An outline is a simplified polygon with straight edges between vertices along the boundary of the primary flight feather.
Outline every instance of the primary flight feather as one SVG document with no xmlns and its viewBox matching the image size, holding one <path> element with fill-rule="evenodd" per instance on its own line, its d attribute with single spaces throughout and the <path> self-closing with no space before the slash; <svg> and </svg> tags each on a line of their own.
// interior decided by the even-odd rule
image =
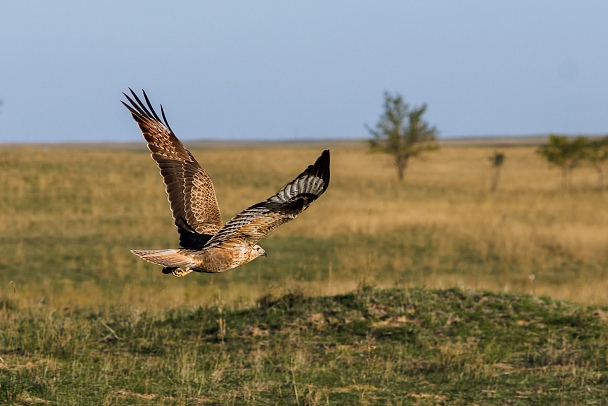
<svg viewBox="0 0 608 406">
<path fill-rule="evenodd" d="M 161 105 L 162 120 L 157 114 L 143 90 L 145 104 L 130 88 L 131 96 L 124 94 L 129 103 L 121 101 L 129 110 L 139 126 L 163 178 L 175 224 L 178 230 L 181 248 L 156 250 L 131 250 L 135 254 L 149 262 L 163 266 L 163 273 L 170 273 L 179 278 L 193 271 L 215 273 L 225 271 L 246 263 L 267 253 L 257 243 L 271 231 L 300 214 L 328 188 L 330 177 L 330 150 L 325 150 L 315 162 L 278 192 L 264 201 L 250 206 L 223 225 L 212 181 L 193 156 L 182 144 L 171 129 Z"/>
</svg>

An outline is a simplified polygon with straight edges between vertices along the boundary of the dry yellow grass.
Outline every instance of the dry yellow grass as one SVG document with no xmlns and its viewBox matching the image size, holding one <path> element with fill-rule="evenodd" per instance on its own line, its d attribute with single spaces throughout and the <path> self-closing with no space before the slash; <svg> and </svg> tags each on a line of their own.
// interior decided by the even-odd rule
<svg viewBox="0 0 608 406">
<path fill-rule="evenodd" d="M 533 147 L 508 146 L 498 192 L 490 194 L 490 148 L 461 146 L 447 147 L 412 162 L 403 183 L 398 183 L 390 156 L 370 153 L 364 144 L 332 143 L 332 180 L 327 193 L 297 220 L 281 228 L 261 243 L 269 250 L 270 257 L 222 275 L 191 275 L 181 280 L 161 275 L 157 267 L 143 263 L 129 253 L 129 248 L 159 248 L 176 246 L 177 240 L 159 174 L 145 149 L 111 148 L 100 150 L 82 147 L 2 147 L 0 159 L 0 266 L 1 300 L 11 306 L 36 306 L 46 302 L 54 306 L 97 306 L 120 302 L 143 307 L 191 306 L 218 303 L 247 306 L 264 294 L 298 290 L 313 294 L 334 294 L 354 289 L 360 282 L 404 286 L 419 285 L 442 288 L 458 285 L 467 288 L 534 293 L 586 303 L 608 304 L 608 225 L 607 194 L 595 191 L 595 173 L 587 167 L 575 170 L 573 191 L 561 191 L 559 173 L 535 154 Z M 192 148 L 192 151 L 214 180 L 221 209 L 226 220 L 250 204 L 266 198 L 311 163 L 327 145 L 303 144 Z"/>
</svg>

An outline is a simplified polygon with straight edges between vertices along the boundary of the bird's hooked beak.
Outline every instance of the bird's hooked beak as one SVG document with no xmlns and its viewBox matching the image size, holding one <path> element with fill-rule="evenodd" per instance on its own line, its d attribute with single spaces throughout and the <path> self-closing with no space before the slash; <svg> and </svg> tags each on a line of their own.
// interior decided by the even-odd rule
<svg viewBox="0 0 608 406">
<path fill-rule="evenodd" d="M 267 257 L 267 253 L 264 249 L 264 251 L 262 255 L 265 257 Z"/>
</svg>

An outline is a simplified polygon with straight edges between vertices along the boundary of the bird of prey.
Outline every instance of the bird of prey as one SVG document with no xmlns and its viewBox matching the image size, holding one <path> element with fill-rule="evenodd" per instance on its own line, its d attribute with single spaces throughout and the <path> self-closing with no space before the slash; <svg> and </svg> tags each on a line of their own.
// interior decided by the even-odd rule
<svg viewBox="0 0 608 406">
<path fill-rule="evenodd" d="M 260 256 L 266 256 L 265 250 L 256 243 L 277 227 L 293 219 L 326 191 L 330 178 L 330 150 L 324 150 L 318 160 L 276 193 L 264 201 L 253 205 L 240 212 L 225 224 L 222 221 L 212 181 L 193 156 L 182 144 L 171 130 L 161 104 L 162 120 L 156 113 L 144 90 L 145 105 L 132 89 L 131 96 L 123 93 L 129 103 L 121 101 L 131 113 L 140 128 L 163 178 L 174 221 L 179 234 L 181 248 L 153 250 L 130 250 L 136 255 L 149 262 L 163 266 L 163 273 L 182 277 L 193 271 L 212 273 L 223 272 L 249 262 Z"/>
</svg>

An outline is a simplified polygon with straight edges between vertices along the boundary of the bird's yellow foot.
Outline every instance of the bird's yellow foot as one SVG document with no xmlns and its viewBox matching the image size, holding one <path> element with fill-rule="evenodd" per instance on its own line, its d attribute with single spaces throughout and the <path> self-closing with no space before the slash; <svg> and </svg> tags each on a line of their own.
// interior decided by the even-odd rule
<svg viewBox="0 0 608 406">
<path fill-rule="evenodd" d="M 191 268 L 187 267 L 188 268 L 177 268 L 171 271 L 171 274 L 176 277 L 180 278 L 192 272 L 193 272 Z"/>
</svg>

